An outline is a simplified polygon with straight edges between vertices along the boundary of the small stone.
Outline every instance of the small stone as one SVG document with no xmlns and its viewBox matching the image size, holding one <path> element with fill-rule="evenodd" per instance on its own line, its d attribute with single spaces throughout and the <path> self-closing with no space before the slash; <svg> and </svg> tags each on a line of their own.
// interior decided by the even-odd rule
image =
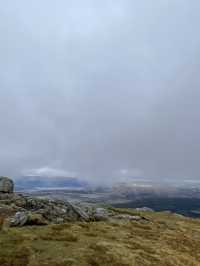
<svg viewBox="0 0 200 266">
<path fill-rule="evenodd" d="M 148 207 L 143 207 L 141 208 L 136 208 L 136 211 L 147 212 L 154 212 L 154 210 Z"/>
<path fill-rule="evenodd" d="M 56 223 L 59 224 L 60 224 L 64 223 L 64 219 L 59 217 L 56 219 Z"/>
<path fill-rule="evenodd" d="M 144 218 L 140 217 L 142 216 L 135 216 L 123 214 L 119 215 L 116 215 L 112 218 L 127 220 L 131 221 L 135 220 L 133 221 L 138 221 Z"/>
</svg>

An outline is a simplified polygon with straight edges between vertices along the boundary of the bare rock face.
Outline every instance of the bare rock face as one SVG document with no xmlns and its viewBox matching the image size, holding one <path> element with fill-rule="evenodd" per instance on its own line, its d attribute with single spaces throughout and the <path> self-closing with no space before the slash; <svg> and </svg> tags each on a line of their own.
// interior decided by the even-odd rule
<svg viewBox="0 0 200 266">
<path fill-rule="evenodd" d="M 14 189 L 14 183 L 10 178 L 6 177 L 0 177 L 0 193 L 13 193 Z"/>
</svg>

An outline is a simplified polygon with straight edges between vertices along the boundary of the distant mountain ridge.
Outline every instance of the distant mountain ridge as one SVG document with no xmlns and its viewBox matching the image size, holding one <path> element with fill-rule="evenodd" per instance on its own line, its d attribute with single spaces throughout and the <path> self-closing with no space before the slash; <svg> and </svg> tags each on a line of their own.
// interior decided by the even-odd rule
<svg viewBox="0 0 200 266">
<path fill-rule="evenodd" d="M 15 180 L 15 184 L 16 190 L 20 190 L 44 188 L 67 188 L 65 187 L 74 188 L 80 188 L 85 187 L 87 186 L 87 182 L 85 182 L 73 177 L 53 177 L 34 176 L 24 176 L 20 177 L 16 177 Z"/>
</svg>

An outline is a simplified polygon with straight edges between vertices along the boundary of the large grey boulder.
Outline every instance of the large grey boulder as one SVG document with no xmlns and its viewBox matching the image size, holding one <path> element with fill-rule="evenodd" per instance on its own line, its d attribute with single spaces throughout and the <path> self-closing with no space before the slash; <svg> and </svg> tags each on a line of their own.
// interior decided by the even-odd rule
<svg viewBox="0 0 200 266">
<path fill-rule="evenodd" d="M 9 227 L 20 227 L 26 225 L 47 225 L 48 223 L 48 222 L 42 215 L 30 212 L 24 211 L 19 211 L 15 213 L 15 215 L 8 217 L 7 217 L 6 221 L 6 225 Z"/>
<path fill-rule="evenodd" d="M 0 177 L 0 193 L 13 193 L 14 189 L 14 183 L 10 178 L 6 177 Z"/>
<path fill-rule="evenodd" d="M 13 217 L 9 219 L 9 222 L 10 226 L 22 226 L 26 224 L 28 220 L 28 213 L 24 212 L 17 212 Z"/>
<path fill-rule="evenodd" d="M 80 207 L 73 204 L 69 202 L 68 203 L 68 204 L 72 211 L 78 216 L 80 220 L 85 221 L 89 221 L 90 219 L 89 215 L 82 209 Z"/>
<path fill-rule="evenodd" d="M 99 208 L 101 207 L 97 208 L 96 208 L 93 217 L 94 215 L 94 220 L 99 221 L 105 221 L 109 219 L 110 214 L 108 210 L 104 208 Z"/>
</svg>

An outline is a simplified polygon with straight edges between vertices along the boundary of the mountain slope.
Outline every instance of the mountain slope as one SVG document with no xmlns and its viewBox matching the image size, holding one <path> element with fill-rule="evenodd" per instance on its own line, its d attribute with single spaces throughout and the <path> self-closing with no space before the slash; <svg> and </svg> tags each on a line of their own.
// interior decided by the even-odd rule
<svg viewBox="0 0 200 266">
<path fill-rule="evenodd" d="M 2 229 L 0 236 L 0 266 L 6 266 L 17 265 L 24 266 L 48 265 L 51 266 L 79 266 L 138 266 L 142 265 L 146 266 L 150 265 L 161 266 L 200 266 L 200 220 L 195 220 L 178 215 L 165 212 L 160 213 L 152 212 L 139 213 L 144 216 L 145 220 L 135 221 L 116 220 L 105 222 L 95 222 L 85 223 L 81 222 L 58 225 L 38 226 L 29 226 L 21 228 L 16 228 Z M 132 210 L 118 209 L 118 213 L 136 214 L 136 211 Z"/>
</svg>

